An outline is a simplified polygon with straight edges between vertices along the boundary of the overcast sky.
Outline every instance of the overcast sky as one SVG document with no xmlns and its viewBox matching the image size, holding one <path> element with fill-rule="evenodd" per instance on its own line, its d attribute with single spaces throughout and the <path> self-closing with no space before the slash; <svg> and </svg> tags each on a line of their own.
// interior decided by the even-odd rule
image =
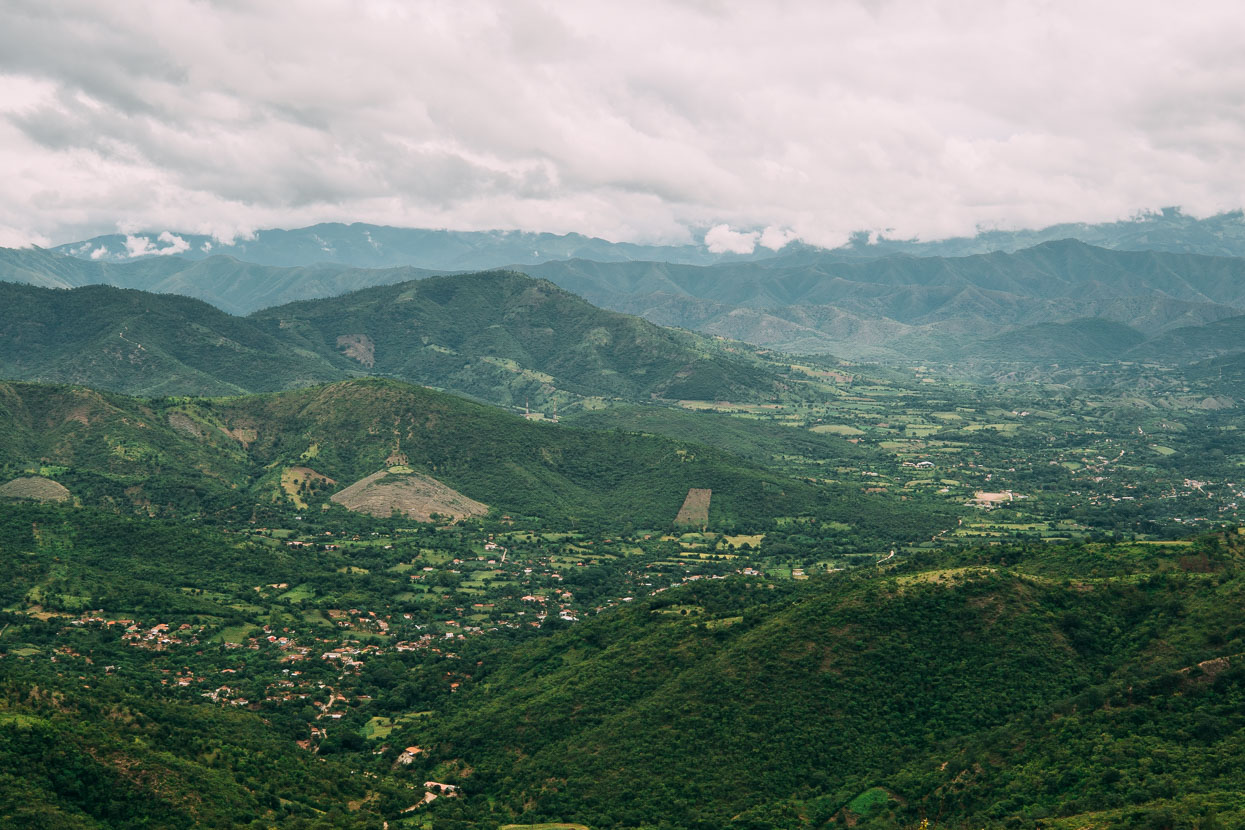
<svg viewBox="0 0 1245 830">
<path fill-rule="evenodd" d="M 929 238 L 972 233 L 977 227 L 1038 227 L 1062 221 L 1104 221 L 1174 204 L 1200 216 L 1245 204 L 1245 14 L 1238 2 L 1063 2 L 823 0 L 816 2 L 393 2 L 4 0 L 0 5 L 0 244 L 61 243 L 103 232 L 166 229 L 231 236 L 257 229 L 336 221 L 463 229 L 511 228 L 588 234 L 626 241 L 684 241 L 710 227 L 716 247 L 777 246 L 794 235 L 816 244 L 836 245 L 855 229 Z"/>
</svg>

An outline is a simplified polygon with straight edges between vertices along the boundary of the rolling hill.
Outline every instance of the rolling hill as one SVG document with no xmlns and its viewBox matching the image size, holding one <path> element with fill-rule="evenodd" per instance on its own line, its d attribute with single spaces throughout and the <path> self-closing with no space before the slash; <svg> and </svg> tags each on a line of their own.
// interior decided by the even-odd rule
<svg viewBox="0 0 1245 830">
<path fill-rule="evenodd" d="M 38 474 L 62 484 L 79 502 L 144 515 L 244 518 L 260 511 L 287 513 L 306 508 L 327 509 L 333 495 L 382 472 L 407 492 L 424 482 L 422 493 L 401 493 L 391 498 L 445 496 L 446 509 L 431 511 L 478 513 L 485 505 L 500 513 L 539 517 L 550 526 L 578 525 L 667 527 L 692 487 L 713 490 L 711 524 L 743 527 L 765 525 L 782 516 L 809 515 L 847 523 L 864 533 L 904 539 L 924 538 L 950 521 L 946 510 L 921 503 L 862 493 L 855 487 L 813 486 L 699 443 L 633 432 L 589 430 L 533 422 L 462 398 L 390 380 L 360 379 L 279 394 L 213 399 L 177 398 L 151 401 L 79 388 L 16 383 L 0 384 L 0 431 L 10 438 L 0 448 L 0 482 Z M 317 483 L 298 498 L 286 486 L 290 474 Z"/>
<path fill-rule="evenodd" d="M 267 332 L 337 361 L 340 366 L 457 390 L 518 407 L 526 400 L 544 402 L 553 390 L 625 400 L 676 399 L 753 399 L 774 393 L 774 374 L 746 352 L 697 336 L 658 327 L 637 318 L 601 310 L 549 283 L 512 272 L 442 277 L 373 288 L 341 297 L 287 305 L 257 313 L 252 319 L 267 326 Z"/>
<path fill-rule="evenodd" d="M 571 403 L 590 397 L 615 400 L 764 398 L 774 393 L 778 373 L 744 349 L 597 308 L 553 286 L 509 271 L 402 283 L 276 309 L 248 318 L 237 318 L 192 298 L 97 286 L 58 290 L 0 282 L 0 376 L 14 379 L 83 384 L 140 395 L 227 395 L 288 389 L 365 374 L 382 374 L 469 394 L 504 405 Z"/>
<path fill-rule="evenodd" d="M 97 286 L 68 290 L 53 290 L 0 282 L 0 378 L 79 384 L 150 396 L 186 394 L 219 395 L 276 390 L 341 378 L 344 372 L 316 354 L 298 351 L 245 319 L 233 317 L 205 303 L 184 297 Z"/>
<path fill-rule="evenodd" d="M 763 581 L 706 584 L 660 595 L 546 640 L 491 655 L 471 686 L 438 721 L 412 728 L 403 738 L 435 748 L 426 765 L 454 763 L 473 774 L 460 778 L 480 822 L 576 821 L 596 827 L 814 828 L 834 824 L 907 828 L 928 817 L 934 826 L 1003 826 L 1026 820 L 1054 827 L 1203 826 L 1217 816 L 1229 827 L 1241 821 L 1244 725 L 1235 707 L 1245 681 L 1240 605 L 1225 600 L 1240 590 L 1240 541 L 1219 536 L 1195 547 L 998 550 L 785 589 Z"/>
</svg>

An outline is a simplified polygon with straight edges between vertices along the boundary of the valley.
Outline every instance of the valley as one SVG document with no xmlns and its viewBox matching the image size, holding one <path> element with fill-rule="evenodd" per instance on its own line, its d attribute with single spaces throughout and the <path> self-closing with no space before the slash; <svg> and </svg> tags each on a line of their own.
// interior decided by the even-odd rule
<svg viewBox="0 0 1245 830">
<path fill-rule="evenodd" d="M 13 575 L 0 590 L 0 815 L 8 825 L 83 827 L 647 828 L 1003 827 L 1234 826 L 1240 823 L 1241 584 L 1242 394 L 1234 261 L 1173 253 L 1163 266 L 1212 300 L 1107 303 L 1128 321 L 1061 317 L 1085 262 L 1105 273 L 1133 254 L 1058 245 L 967 262 L 902 262 L 809 252 L 696 265 L 764 291 L 791 291 L 818 268 L 816 291 L 841 290 L 840 265 L 873 275 L 834 301 L 840 311 L 947 296 L 940 283 L 1064 267 L 1067 285 L 1003 318 L 986 305 L 957 318 L 947 303 L 920 312 L 949 318 L 916 336 L 876 317 L 858 330 L 898 359 L 861 346 L 848 359 L 786 340 L 745 342 L 662 326 L 592 305 L 552 282 L 509 271 L 443 276 L 404 273 L 400 282 L 233 315 L 188 297 L 103 286 L 56 288 L 0 283 L 0 556 Z M 636 283 L 679 276 L 681 291 L 710 276 L 666 263 Z M 595 278 L 644 266 L 616 261 L 587 268 Z M 892 280 L 884 301 L 850 295 Z M 182 265 L 109 263 L 134 274 Z M 572 258 L 529 269 L 585 271 Z"/>
</svg>

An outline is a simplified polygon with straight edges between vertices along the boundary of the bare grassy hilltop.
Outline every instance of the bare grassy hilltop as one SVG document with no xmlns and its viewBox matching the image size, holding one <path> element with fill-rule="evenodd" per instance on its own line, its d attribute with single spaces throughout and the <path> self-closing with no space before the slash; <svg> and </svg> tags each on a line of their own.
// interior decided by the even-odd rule
<svg viewBox="0 0 1245 830">
<path fill-rule="evenodd" d="M 487 514 L 488 506 L 472 499 L 430 477 L 414 472 L 410 467 L 396 466 L 370 475 L 334 494 L 331 499 L 349 509 L 381 517 L 391 516 L 395 512 L 419 521 L 431 521 L 435 515 L 451 517 L 455 520 Z"/>
</svg>

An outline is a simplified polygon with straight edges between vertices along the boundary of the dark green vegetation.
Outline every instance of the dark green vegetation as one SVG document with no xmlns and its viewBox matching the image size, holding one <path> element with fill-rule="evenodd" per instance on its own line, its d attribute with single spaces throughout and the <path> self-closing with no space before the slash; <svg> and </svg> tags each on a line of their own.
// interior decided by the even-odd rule
<svg viewBox="0 0 1245 830">
<path fill-rule="evenodd" d="M 817 517 L 858 527 L 876 545 L 928 536 L 951 523 L 951 512 L 930 500 L 903 504 L 884 494 L 870 496 L 851 486 L 816 486 L 772 471 L 698 443 L 641 434 L 585 430 L 532 422 L 443 393 L 386 380 L 359 380 L 275 395 L 222 399 L 170 399 L 147 401 L 85 389 L 21 384 L 0 384 L 0 428 L 9 439 L 0 447 L 0 473 L 4 480 L 34 473 L 54 478 L 83 503 L 129 512 L 234 521 L 291 511 L 294 505 L 282 488 L 282 473 L 292 467 L 307 467 L 338 484 L 310 482 L 300 497 L 315 512 L 342 511 L 328 501 L 334 491 L 385 468 L 406 465 L 504 513 L 537 517 L 549 527 L 592 526 L 667 527 L 691 487 L 714 489 L 713 522 L 719 529 L 765 529 L 778 517 Z"/>
<path fill-rule="evenodd" d="M 1245 615 L 1242 611 L 1241 543 L 1234 535 L 1171 548 L 1088 547 L 1050 550 L 1001 549 L 820 582 L 795 590 L 742 580 L 701 584 L 651 599 L 563 634 L 485 659 L 467 695 L 455 699 L 446 716 L 409 733 L 417 743 L 438 747 L 427 764 L 455 762 L 474 771 L 461 779 L 480 810 L 511 811 L 523 821 L 575 820 L 602 827 L 818 827 L 844 820 L 875 826 L 914 826 L 924 816 L 941 826 L 1069 826 L 1208 826 L 1213 817 L 1228 827 L 1245 821 L 1245 717 Z M 889 799 L 857 799 L 880 786 Z"/>
<path fill-rule="evenodd" d="M 562 559 L 563 545 L 520 534 L 494 536 L 519 563 L 504 575 L 481 547 L 483 528 L 376 528 L 294 547 L 273 531 L 239 533 L 70 508 L 11 506 L 0 512 L 0 551 L 11 573 L 0 590 L 0 823 L 16 827 L 255 826 L 490 828 L 509 823 L 578 822 L 592 827 L 685 828 L 915 827 L 924 817 L 935 827 L 1234 827 L 1244 822 L 1245 580 L 1241 535 L 1216 533 L 1188 543 L 1005 547 L 917 556 L 801 582 L 750 575 L 697 579 L 667 590 L 650 555 Z M 458 787 L 458 794 L 406 812 L 422 800 L 427 780 Z M 555 605 L 551 595 L 566 590 L 576 598 Z"/>
<path fill-rule="evenodd" d="M 774 420 L 744 419 L 722 412 L 650 407 L 614 407 L 606 410 L 577 413 L 567 420 L 569 424 L 594 429 L 611 429 L 662 435 L 715 447 L 767 467 L 776 463 L 809 473 L 828 464 L 867 463 L 880 457 L 839 436 L 819 434 Z"/>
<path fill-rule="evenodd" d="M 753 399 L 773 396 L 775 379 L 769 368 L 737 346 L 730 352 L 723 344 L 696 335 L 664 329 L 635 317 L 603 311 L 552 284 L 510 272 L 444 277 L 373 288 L 336 298 L 292 304 L 260 312 L 252 317 L 274 335 L 323 355 L 342 355 L 339 365 L 461 391 L 515 407 L 527 400 L 544 403 L 552 387 L 578 397 L 602 396 L 622 400 L 679 399 Z"/>
<path fill-rule="evenodd" d="M 329 299 L 283 306 L 249 318 L 233 317 L 199 301 L 179 296 L 93 286 L 63 292 L 0 282 L 0 377 L 75 383 L 140 395 L 215 395 L 273 391 L 366 374 L 380 374 L 469 394 L 497 403 L 515 406 L 575 405 L 590 397 L 627 400 L 736 398 L 750 400 L 775 396 L 781 381 L 778 372 L 744 347 L 658 327 L 639 319 L 599 309 L 553 286 L 508 271 L 406 282 Z"/>
<path fill-rule="evenodd" d="M 342 371 L 319 355 L 299 351 L 245 319 L 230 316 L 205 303 L 185 297 L 94 286 L 69 291 L 40 289 L 11 283 L 0 283 L 0 377 L 81 384 L 141 395 L 188 394 L 216 395 L 271 391 L 341 378 Z"/>
</svg>

